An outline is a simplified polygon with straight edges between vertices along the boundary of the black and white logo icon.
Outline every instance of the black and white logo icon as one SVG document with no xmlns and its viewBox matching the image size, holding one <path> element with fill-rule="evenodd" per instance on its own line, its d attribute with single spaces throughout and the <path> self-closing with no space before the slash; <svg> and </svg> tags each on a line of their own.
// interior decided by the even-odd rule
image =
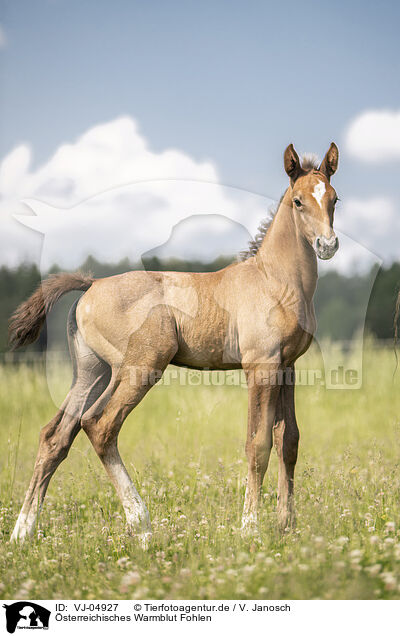
<svg viewBox="0 0 400 636">
<path fill-rule="evenodd" d="M 48 629 L 49 619 L 51 612 L 45 608 L 35 603 L 28 601 L 20 601 L 8 605 L 4 604 L 6 615 L 6 627 L 8 632 L 12 634 L 17 629 Z"/>
</svg>

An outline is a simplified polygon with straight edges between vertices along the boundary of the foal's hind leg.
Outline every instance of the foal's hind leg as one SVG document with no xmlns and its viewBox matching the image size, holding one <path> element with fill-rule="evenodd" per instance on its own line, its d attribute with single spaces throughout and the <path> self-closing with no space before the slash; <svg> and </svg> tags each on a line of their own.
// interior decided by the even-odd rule
<svg viewBox="0 0 400 636">
<path fill-rule="evenodd" d="M 83 419 L 82 425 L 113 484 L 123 506 L 129 530 L 142 536 L 144 544 L 151 531 L 151 527 L 149 513 L 134 485 L 128 473 L 119 453 L 117 440 L 120 429 L 129 412 L 138 404 L 150 387 L 138 387 L 133 389 L 130 385 L 129 380 L 125 378 L 120 381 L 118 386 L 100 418 Z"/>
<path fill-rule="evenodd" d="M 66 399 L 55 417 L 41 430 L 39 448 L 31 481 L 20 513 L 13 532 L 11 536 L 11 540 L 23 539 L 34 532 L 36 520 L 44 499 L 49 482 L 56 469 L 66 456 L 72 443 L 80 429 L 80 420 L 83 413 L 103 392 L 109 380 L 110 374 L 109 366 L 97 357 L 85 344 L 74 326 L 74 316 L 70 320 L 70 344 L 74 367 L 74 379 L 72 387 Z"/>
<path fill-rule="evenodd" d="M 277 504 L 278 522 L 281 529 L 294 526 L 295 521 L 294 502 L 294 474 L 297 457 L 299 437 L 299 431 L 297 425 L 295 413 L 294 388 L 294 367 L 289 370 L 290 375 L 286 377 L 287 381 L 283 385 L 280 392 L 276 416 L 276 422 L 273 429 L 274 439 L 274 444 L 277 451 L 279 464 L 278 485 L 278 499 Z"/>
<path fill-rule="evenodd" d="M 175 354 L 177 348 L 175 335 L 172 330 L 169 338 L 165 332 L 165 327 L 157 332 L 167 338 L 166 346 L 157 352 L 148 351 L 148 341 L 138 342 L 141 335 L 137 335 L 134 349 L 127 352 L 123 365 L 120 370 L 115 385 L 115 390 L 104 411 L 100 418 L 92 417 L 89 410 L 82 420 L 82 425 L 113 484 L 123 506 L 129 531 L 133 534 L 137 535 L 143 547 L 146 547 L 151 534 L 151 525 L 148 511 L 133 483 L 125 467 L 118 450 L 118 434 L 126 417 L 141 400 L 157 380 Z M 130 364 L 130 360 L 139 358 L 143 360 L 142 365 Z M 147 350 L 143 356 L 144 347 Z"/>
</svg>

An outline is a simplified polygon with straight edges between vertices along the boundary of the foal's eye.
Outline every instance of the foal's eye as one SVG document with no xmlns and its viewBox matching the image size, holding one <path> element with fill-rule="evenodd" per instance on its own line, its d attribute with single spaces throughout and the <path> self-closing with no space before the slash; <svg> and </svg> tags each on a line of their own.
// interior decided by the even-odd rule
<svg viewBox="0 0 400 636">
<path fill-rule="evenodd" d="M 301 205 L 301 201 L 297 198 L 296 198 L 293 200 L 296 207 L 299 208 L 300 208 L 302 204 Z"/>
</svg>

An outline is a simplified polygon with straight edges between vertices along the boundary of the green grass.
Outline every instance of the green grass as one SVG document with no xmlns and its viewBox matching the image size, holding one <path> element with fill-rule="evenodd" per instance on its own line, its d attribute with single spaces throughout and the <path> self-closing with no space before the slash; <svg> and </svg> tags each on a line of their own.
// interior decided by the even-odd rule
<svg viewBox="0 0 400 636">
<path fill-rule="evenodd" d="M 400 405 L 399 376 L 393 384 L 394 356 L 390 350 L 374 348 L 365 354 L 363 387 L 359 390 L 326 390 L 321 386 L 300 386 L 297 392 L 297 415 L 301 434 L 299 459 L 296 471 L 297 528 L 282 536 L 276 526 L 277 461 L 273 454 L 264 485 L 264 497 L 259 536 L 244 539 L 240 533 L 240 519 L 245 487 L 246 465 L 244 450 L 247 400 L 246 390 L 238 386 L 159 386 L 152 390 L 126 422 L 119 439 L 122 456 L 151 513 L 155 538 L 146 553 L 125 532 L 122 509 L 101 465 L 83 433 L 78 436 L 66 461 L 60 466 L 50 485 L 38 530 L 32 542 L 12 546 L 8 541 L 30 478 L 36 452 L 39 430 L 55 413 L 43 370 L 24 367 L 0 367 L 0 536 L 0 595 L 4 598 L 190 598 L 194 599 L 223 598 L 363 599 L 400 597 Z M 59 399 L 65 394 L 69 380 L 67 370 L 60 369 L 51 376 L 51 386 Z M 313 352 L 303 362 L 310 367 L 321 363 Z"/>
</svg>

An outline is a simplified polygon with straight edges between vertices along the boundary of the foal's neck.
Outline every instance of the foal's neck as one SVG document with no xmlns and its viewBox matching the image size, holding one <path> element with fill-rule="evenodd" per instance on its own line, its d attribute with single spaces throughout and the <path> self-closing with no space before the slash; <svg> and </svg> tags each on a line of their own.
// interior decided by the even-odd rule
<svg viewBox="0 0 400 636">
<path fill-rule="evenodd" d="M 258 252 L 257 256 L 267 277 L 272 277 L 302 296 L 307 302 L 311 302 L 317 284 L 317 264 L 315 252 L 306 239 L 299 231 L 292 206 L 292 190 L 289 186 L 280 204 L 277 212 Z"/>
</svg>

